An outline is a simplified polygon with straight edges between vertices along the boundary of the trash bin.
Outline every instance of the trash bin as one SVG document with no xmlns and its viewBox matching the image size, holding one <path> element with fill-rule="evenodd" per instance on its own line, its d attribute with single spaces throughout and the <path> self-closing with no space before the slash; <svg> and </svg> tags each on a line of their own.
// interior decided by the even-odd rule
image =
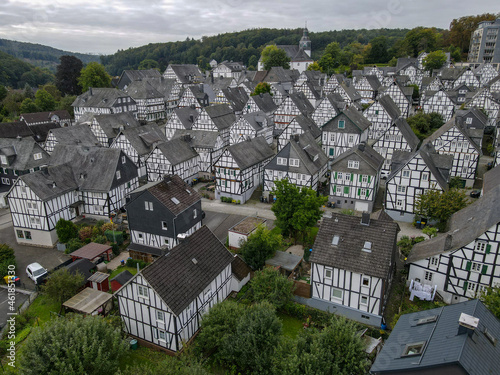
<svg viewBox="0 0 500 375">
<path fill-rule="evenodd" d="M 130 349 L 133 350 L 137 350 L 138 346 L 138 341 L 136 339 L 132 339 L 130 342 Z"/>
<path fill-rule="evenodd" d="M 16 287 L 20 287 L 21 284 L 20 279 L 19 277 L 15 276 L 14 281 L 14 283 Z"/>
</svg>

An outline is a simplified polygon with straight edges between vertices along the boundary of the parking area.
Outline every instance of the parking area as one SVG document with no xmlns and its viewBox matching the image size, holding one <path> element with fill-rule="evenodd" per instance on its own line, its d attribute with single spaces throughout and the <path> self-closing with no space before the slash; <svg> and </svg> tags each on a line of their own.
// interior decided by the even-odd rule
<svg viewBox="0 0 500 375">
<path fill-rule="evenodd" d="M 8 293 L 7 289 L 0 288 L 0 329 L 4 327 L 7 322 L 7 320 L 10 316 L 7 314 L 10 313 L 17 312 L 18 307 L 19 307 L 27 300 L 29 296 L 28 294 L 16 292 L 15 296 L 15 309 L 13 312 L 10 308 L 10 306 L 8 303 Z"/>
<path fill-rule="evenodd" d="M 21 284 L 20 288 L 30 290 L 35 290 L 35 285 L 32 280 L 30 280 L 26 274 L 26 266 L 34 262 L 38 262 L 45 268 L 50 271 L 70 258 L 68 255 L 54 248 L 45 248 L 22 245 L 19 245 L 16 240 L 8 209 L 0 209 L 0 243 L 6 243 L 14 249 L 17 263 L 17 274 L 20 278 Z M 0 275 L 1 278 L 5 275 Z"/>
</svg>

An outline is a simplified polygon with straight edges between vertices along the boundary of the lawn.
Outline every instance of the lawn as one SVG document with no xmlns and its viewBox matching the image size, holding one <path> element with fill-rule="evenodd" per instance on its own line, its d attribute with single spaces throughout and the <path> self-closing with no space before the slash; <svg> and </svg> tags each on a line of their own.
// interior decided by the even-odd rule
<svg viewBox="0 0 500 375">
<path fill-rule="evenodd" d="M 49 321 L 57 315 L 54 313 L 59 313 L 60 309 L 60 305 L 56 302 L 53 302 L 47 299 L 44 294 L 39 294 L 38 296 L 29 307 L 27 313 L 28 311 L 28 316 L 37 317 L 38 319 L 38 323 L 43 323 Z"/>
<path fill-rule="evenodd" d="M 120 362 L 120 369 L 125 370 L 129 366 L 136 366 L 153 363 L 158 363 L 167 358 L 167 354 L 160 351 L 144 347 L 139 346 L 138 350 L 129 350 L 123 357 Z"/>
<path fill-rule="evenodd" d="M 109 277 L 109 280 L 113 279 L 114 277 L 123 271 L 127 270 L 133 275 L 135 275 L 137 273 L 137 269 L 135 267 L 119 266 L 118 267 L 118 268 L 112 271 Z"/>
<path fill-rule="evenodd" d="M 295 338 L 299 333 L 299 332 L 303 330 L 303 323 L 302 321 L 298 319 L 282 313 L 278 313 L 278 318 L 282 321 L 283 327 L 283 334 L 291 338 Z"/>
</svg>

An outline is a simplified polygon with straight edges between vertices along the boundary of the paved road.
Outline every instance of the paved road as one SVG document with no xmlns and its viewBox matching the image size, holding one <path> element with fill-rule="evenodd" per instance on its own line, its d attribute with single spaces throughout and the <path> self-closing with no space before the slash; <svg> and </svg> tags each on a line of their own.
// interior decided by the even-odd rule
<svg viewBox="0 0 500 375">
<path fill-rule="evenodd" d="M 8 303 L 8 293 L 7 289 L 0 288 L 0 329 L 4 327 L 7 322 L 7 320 L 10 316 L 6 314 L 14 312 L 9 309 L 11 307 Z M 21 306 L 24 301 L 28 299 L 28 295 L 23 293 L 16 292 L 15 296 L 15 311 L 17 311 L 17 308 Z"/>
</svg>

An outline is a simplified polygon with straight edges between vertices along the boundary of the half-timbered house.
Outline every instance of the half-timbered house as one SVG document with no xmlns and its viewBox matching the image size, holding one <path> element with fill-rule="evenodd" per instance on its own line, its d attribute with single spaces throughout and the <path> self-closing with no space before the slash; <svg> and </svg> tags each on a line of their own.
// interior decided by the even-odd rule
<svg viewBox="0 0 500 375">
<path fill-rule="evenodd" d="M 230 127 L 230 145 L 240 142 L 242 142 L 249 138 L 254 138 L 260 136 L 264 137 L 269 144 L 273 144 L 273 135 L 274 123 L 271 118 L 267 116 L 264 112 L 259 111 L 257 112 L 250 112 L 243 115 Z"/>
<path fill-rule="evenodd" d="M 401 115 L 401 112 L 390 96 L 386 95 L 381 97 L 375 101 L 363 112 L 363 116 L 365 116 L 371 124 L 368 130 L 368 139 L 379 139 Z"/>
<path fill-rule="evenodd" d="M 216 181 L 215 194 L 217 200 L 223 197 L 230 198 L 243 204 L 249 199 L 254 191 L 262 182 L 264 168 L 274 155 L 274 153 L 264 137 L 257 137 L 243 142 L 237 143 L 226 148 L 220 157 L 215 163 L 215 177 Z"/>
<path fill-rule="evenodd" d="M 475 68 L 473 72 L 479 82 L 479 87 L 482 87 L 486 85 L 493 79 L 499 76 L 499 72 L 495 69 L 491 63 L 483 63 L 481 64 Z"/>
<path fill-rule="evenodd" d="M 263 111 L 267 116 L 273 116 L 275 111 L 278 107 L 274 102 L 272 96 L 268 93 L 261 94 L 253 96 L 249 96 L 249 98 L 243 110 L 243 114 L 247 113 Z"/>
<path fill-rule="evenodd" d="M 334 117 L 322 127 L 322 144 L 323 150 L 331 160 L 337 157 L 352 147 L 367 140 L 368 130 L 370 123 L 361 113 L 352 107 L 350 107 L 345 110 L 341 111 L 338 115 Z"/>
<path fill-rule="evenodd" d="M 231 107 L 227 104 L 221 104 L 203 108 L 193 124 L 192 129 L 195 130 L 218 131 L 220 134 L 225 146 L 229 145 L 230 135 L 230 128 L 236 121 L 236 116 Z"/>
<path fill-rule="evenodd" d="M 88 113 L 81 116 L 77 124 L 84 124 L 88 125 L 95 136 L 103 147 L 109 147 L 121 130 L 130 127 L 138 127 L 139 125 L 138 121 L 129 113 L 124 113 L 108 115 L 96 115 Z"/>
<path fill-rule="evenodd" d="M 69 145 L 98 146 L 101 144 L 87 124 L 80 124 L 69 127 L 66 127 L 51 129 L 48 134 L 43 147 L 47 153 L 51 153 L 57 144 Z"/>
<path fill-rule="evenodd" d="M 414 219 L 414 210 L 417 197 L 429 190 L 433 190 L 444 191 L 448 190 L 448 184 L 453 163 L 453 155 L 441 155 L 434 152 L 432 145 L 426 144 L 413 154 L 405 151 L 394 151 L 392 159 L 391 172 L 386 182 L 385 203 L 385 211 L 393 218 L 399 221 L 412 222 Z"/>
<path fill-rule="evenodd" d="M 331 171 L 330 190 L 329 197 L 330 201 L 334 202 L 336 207 L 364 212 L 371 212 L 377 195 L 380 179 L 380 173 L 384 158 L 369 146 L 364 143 L 360 143 L 342 154 L 334 160 L 330 167 Z"/>
<path fill-rule="evenodd" d="M 148 181 L 157 181 L 162 179 L 164 175 L 178 175 L 181 179 L 187 183 L 192 183 L 193 179 L 198 177 L 198 173 L 200 168 L 200 156 L 190 145 L 181 138 L 174 138 L 169 141 L 157 144 L 153 149 L 146 159 L 146 165 Z"/>
<path fill-rule="evenodd" d="M 339 94 L 342 98 L 345 103 L 349 106 L 354 106 L 358 107 L 361 100 L 361 95 L 352 84 L 351 82 L 347 81 L 342 81 L 337 87 L 333 89 L 332 93 Z"/>
<path fill-rule="evenodd" d="M 455 108 L 455 104 L 446 91 L 441 90 L 436 92 L 427 91 L 425 94 L 425 98 L 422 104 L 422 108 L 425 113 L 439 113 L 443 118 L 445 122 L 450 120 L 453 115 Z"/>
<path fill-rule="evenodd" d="M 312 119 L 303 115 L 298 115 L 289 123 L 277 137 L 277 150 L 279 151 L 287 144 L 291 137 L 295 135 L 299 135 L 307 132 L 315 139 L 318 144 L 321 142 L 322 131 L 321 130 Z"/>
<path fill-rule="evenodd" d="M 184 107 L 182 108 L 176 108 L 171 114 L 166 123 L 165 128 L 165 135 L 169 141 L 173 137 L 174 133 L 178 130 L 190 130 L 197 117 L 199 113 L 194 107 Z"/>
<path fill-rule="evenodd" d="M 497 123 L 500 110 L 500 98 L 489 90 L 488 86 L 478 90 L 472 99 L 472 100 L 465 104 L 466 108 L 474 108 L 484 109 L 488 116 L 488 125 L 494 127 L 495 127 Z"/>
<path fill-rule="evenodd" d="M 388 299 L 395 265 L 396 244 L 399 228 L 398 224 L 387 218 L 371 219 L 369 214 L 365 213 L 362 218 L 334 213 L 331 217 L 324 217 L 310 255 L 312 299 L 325 303 L 324 309 L 372 326 L 380 326 Z"/>
<path fill-rule="evenodd" d="M 199 110 L 202 108 L 210 105 L 210 99 L 208 94 L 203 91 L 203 85 L 201 89 L 199 85 L 194 86 L 189 86 L 185 88 L 182 92 L 179 100 L 178 107 L 182 108 L 183 107 L 194 107 Z"/>
<path fill-rule="evenodd" d="M 382 167 L 382 171 L 387 173 L 391 171 L 391 166 L 393 153 L 398 150 L 401 151 L 412 152 L 416 151 L 420 141 L 404 118 L 399 118 L 373 143 L 372 148 L 384 158 L 384 162 Z"/>
<path fill-rule="evenodd" d="M 121 90 L 126 90 L 131 83 L 135 81 L 141 81 L 146 80 L 152 78 L 159 78 L 162 76 L 158 69 L 145 69 L 143 70 L 123 70 L 115 87 Z"/>
<path fill-rule="evenodd" d="M 437 286 L 437 292 L 446 303 L 456 303 L 472 298 L 476 298 L 489 287 L 500 287 L 499 265 L 497 260 L 499 252 L 500 214 L 498 204 L 492 204 L 500 199 L 500 185 L 498 185 L 498 167 L 491 171 L 485 174 L 485 183 L 489 178 L 488 173 L 496 181 L 490 189 L 485 189 L 482 196 L 475 202 L 452 215 L 449 222 L 449 231 L 414 246 L 407 260 L 410 266 L 409 275 L 409 280 L 414 280 L 427 285 Z"/>
<path fill-rule="evenodd" d="M 314 85 L 313 82 L 308 81 L 304 81 L 301 85 L 295 85 L 294 88 L 294 92 L 303 92 L 306 97 L 314 108 L 315 108 L 321 99 L 321 89 L 323 88 Z"/>
<path fill-rule="evenodd" d="M 417 58 L 406 57 L 404 58 L 398 58 L 396 68 L 396 75 L 405 76 L 409 77 L 409 83 L 418 85 L 420 88 L 422 80 L 424 76 L 428 75 L 428 72 L 424 71 L 423 67 L 421 67 Z"/>
<path fill-rule="evenodd" d="M 328 159 L 315 139 L 311 136 L 308 131 L 300 135 L 293 135 L 289 141 L 268 164 L 264 167 L 263 196 L 269 199 L 269 193 L 274 190 L 274 181 L 286 178 L 291 183 L 295 185 L 299 188 L 303 187 L 307 187 L 317 191 L 321 183 L 324 182 L 327 169 Z"/>
<path fill-rule="evenodd" d="M 244 64 L 242 62 L 224 61 L 217 65 L 217 67 L 212 70 L 213 77 L 222 77 L 238 79 L 245 68 Z"/>
<path fill-rule="evenodd" d="M 55 123 L 62 127 L 66 127 L 72 124 L 71 116 L 67 110 L 54 110 L 56 111 L 28 113 L 21 114 L 19 118 L 20 121 L 24 121 L 28 126 L 40 125 L 48 123 Z"/>
<path fill-rule="evenodd" d="M 297 116 L 301 114 L 306 116 L 310 116 L 313 112 L 314 108 L 305 95 L 301 92 L 291 94 L 283 100 L 274 113 L 275 130 L 278 134 Z"/>
<path fill-rule="evenodd" d="M 310 117 L 314 120 L 318 127 L 322 128 L 321 127 L 334 117 L 340 113 L 340 111 L 346 109 L 347 103 L 344 102 L 340 95 L 336 94 L 330 94 L 321 100 L 315 109 Z"/>
<path fill-rule="evenodd" d="M 195 84 L 202 83 L 203 81 L 203 75 L 199 69 L 197 65 L 189 64 L 169 64 L 164 73 L 163 72 L 163 77 L 167 79 L 175 79 L 178 83 L 184 87 Z"/>
<path fill-rule="evenodd" d="M 484 131 L 488 124 L 488 117 L 484 112 L 477 108 L 470 108 L 472 109 L 457 110 L 455 116 L 457 124 L 464 128 L 471 129 L 479 129 Z"/>
<path fill-rule="evenodd" d="M 368 75 L 366 76 L 361 76 L 354 84 L 355 88 L 360 95 L 362 99 L 371 100 L 375 99 L 378 94 L 379 89 L 381 88 L 381 84 L 376 75 Z"/>
<path fill-rule="evenodd" d="M 328 79 L 323 88 L 323 95 L 326 96 L 334 92 L 334 91 L 345 79 L 344 75 L 340 74 L 332 74 L 332 76 Z"/>
<path fill-rule="evenodd" d="M 381 89 L 379 93 L 379 98 L 388 94 L 396 104 L 400 110 L 401 114 L 404 118 L 408 117 L 412 104 L 412 99 L 413 87 L 402 87 L 397 81 L 393 81 L 390 85 L 386 87 Z"/>
<path fill-rule="evenodd" d="M 157 78 L 148 78 L 143 80 L 146 81 L 156 90 L 162 94 L 165 105 L 165 109 L 168 116 L 178 105 L 181 96 L 181 92 L 182 86 L 174 79 L 167 79 L 163 77 Z"/>
<path fill-rule="evenodd" d="M 177 175 L 165 175 L 161 180 L 144 185 L 131 193 L 130 198 L 125 207 L 127 211 L 127 217 L 130 233 L 131 243 L 128 250 L 134 252 L 130 255 L 136 259 L 141 259 L 151 263 L 152 258 L 158 256 L 177 245 L 182 237 L 190 235 L 201 228 L 202 222 L 201 196 Z M 145 247 L 154 248 L 145 252 Z"/>
<path fill-rule="evenodd" d="M 136 116 L 138 120 L 147 121 L 156 121 L 164 119 L 166 115 L 166 109 L 165 105 L 164 94 L 155 89 L 148 81 L 133 81 L 128 86 L 125 91 L 133 98 L 137 105 L 137 112 Z"/>
<path fill-rule="evenodd" d="M 167 256 L 163 256 L 137 274 L 119 290 L 115 294 L 118 300 L 119 309 L 127 334 L 171 352 L 180 352 L 185 342 L 189 342 L 199 329 L 202 318 L 215 304 L 224 301 L 231 291 L 232 274 L 231 269 L 232 255 L 205 225 L 171 250 Z M 189 287 L 186 286 L 186 277 L 189 281 Z"/>
<path fill-rule="evenodd" d="M 134 116 L 137 111 L 137 107 L 136 103 L 129 94 L 117 89 L 107 88 L 90 88 L 88 91 L 78 96 L 72 104 L 74 111 L 75 121 L 78 121 L 83 114 L 89 112 L 95 114 L 113 114 L 127 112 L 131 112 Z"/>
</svg>

